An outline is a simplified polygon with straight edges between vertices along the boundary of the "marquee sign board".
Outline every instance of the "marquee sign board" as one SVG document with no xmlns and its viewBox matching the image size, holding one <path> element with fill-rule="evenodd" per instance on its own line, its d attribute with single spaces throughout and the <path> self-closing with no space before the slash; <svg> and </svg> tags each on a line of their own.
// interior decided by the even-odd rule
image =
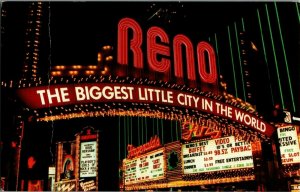
<svg viewBox="0 0 300 192">
<path fill-rule="evenodd" d="M 287 164 L 300 163 L 300 153 L 299 142 L 297 132 L 297 130 L 295 126 L 288 126 L 284 127 L 281 127 L 277 129 L 277 131 L 279 143 L 280 152 L 281 156 L 281 160 L 282 164 Z"/>
<path fill-rule="evenodd" d="M 166 173 L 165 172 L 165 165 L 166 167 L 165 158 L 165 154 L 164 149 L 160 149 L 153 151 L 134 158 L 132 159 L 126 159 L 123 161 L 124 171 L 124 181 L 125 185 L 128 185 L 143 182 L 160 179 L 164 178 Z"/>
<path fill-rule="evenodd" d="M 84 127 L 82 131 L 76 136 L 78 138 L 76 139 L 79 153 L 78 174 L 79 178 L 78 188 L 79 186 L 80 191 L 97 191 L 98 189 L 98 143 L 99 135 L 98 131 L 94 131 L 94 127 L 86 126 L 88 127 Z"/>
<path fill-rule="evenodd" d="M 97 156 L 96 158 L 97 152 L 97 142 L 95 141 L 90 141 L 88 142 L 81 142 L 80 153 L 80 177 L 96 177 L 97 175 Z"/>
<path fill-rule="evenodd" d="M 202 173 L 207 172 L 227 170 L 233 169 L 250 168 L 254 167 L 253 160 L 251 144 L 247 142 L 241 141 L 235 141 L 234 136 L 230 136 L 211 140 L 204 140 L 196 142 L 187 143 L 182 145 L 182 150 L 183 172 L 185 174 Z"/>
<path fill-rule="evenodd" d="M 274 131 L 274 127 L 260 118 L 248 112 L 215 99 L 210 98 L 196 94 L 165 88 L 141 85 L 124 84 L 94 83 L 84 83 L 82 84 L 76 84 L 54 85 L 28 88 L 24 89 L 19 89 L 18 92 L 20 97 L 25 103 L 25 104 L 31 108 L 44 108 L 69 105 L 92 103 L 105 103 L 120 102 L 141 103 L 145 103 L 161 105 L 167 105 L 187 108 L 212 114 L 226 118 L 242 124 L 269 137 L 271 137 Z"/>
</svg>

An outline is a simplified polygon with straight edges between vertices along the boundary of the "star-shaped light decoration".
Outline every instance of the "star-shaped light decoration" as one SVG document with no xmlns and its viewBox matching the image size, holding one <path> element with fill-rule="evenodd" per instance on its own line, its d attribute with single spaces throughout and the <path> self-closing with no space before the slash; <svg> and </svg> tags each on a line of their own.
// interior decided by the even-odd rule
<svg viewBox="0 0 300 192">
<path fill-rule="evenodd" d="M 165 2 L 161 3 L 157 2 L 158 3 L 152 3 L 148 9 L 147 8 L 148 15 L 149 15 L 147 19 L 148 21 L 152 20 L 157 19 L 166 23 L 171 23 L 175 21 L 176 19 L 181 17 L 185 18 L 187 16 L 183 13 L 183 9 L 184 5 L 182 3 L 178 2 L 171 2 L 167 3 Z"/>
</svg>

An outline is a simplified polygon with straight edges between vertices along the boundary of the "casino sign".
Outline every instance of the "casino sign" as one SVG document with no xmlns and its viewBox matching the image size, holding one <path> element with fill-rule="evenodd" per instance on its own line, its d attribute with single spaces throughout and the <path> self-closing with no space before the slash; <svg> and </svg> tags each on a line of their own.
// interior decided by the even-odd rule
<svg viewBox="0 0 300 192">
<path fill-rule="evenodd" d="M 26 112 L 36 117 L 38 121 L 47 121 L 85 117 L 110 116 L 139 116 L 177 120 L 181 122 L 191 122 L 196 130 L 201 119 L 214 119 L 220 124 L 233 125 L 223 127 L 221 131 L 226 131 L 230 127 L 241 137 L 248 140 L 267 139 L 271 137 L 275 130 L 273 126 L 261 118 L 251 105 L 219 89 L 216 61 L 214 49 L 208 42 L 201 41 L 197 44 L 196 49 L 188 37 L 182 34 L 175 35 L 172 40 L 162 28 L 154 26 L 149 28 L 145 34 L 137 21 L 130 18 L 124 18 L 119 21 L 118 30 L 117 62 L 111 65 L 110 75 L 101 75 L 52 77 L 46 81 L 39 79 L 33 82 L 19 81 L 17 93 L 24 106 Z M 146 61 L 142 48 L 146 40 Z"/>
</svg>

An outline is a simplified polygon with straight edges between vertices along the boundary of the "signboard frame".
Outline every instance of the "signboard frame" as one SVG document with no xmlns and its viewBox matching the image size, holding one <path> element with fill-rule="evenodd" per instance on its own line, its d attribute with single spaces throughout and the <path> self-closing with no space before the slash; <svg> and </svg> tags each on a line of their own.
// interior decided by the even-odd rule
<svg viewBox="0 0 300 192">
<path fill-rule="evenodd" d="M 141 183 L 149 181 L 154 181 L 158 180 L 165 179 L 167 174 L 167 170 L 166 154 L 165 147 L 162 147 L 157 149 L 140 155 L 133 158 L 129 159 L 128 158 L 123 160 L 123 164 L 124 170 L 123 174 L 124 182 L 124 186 L 129 185 Z M 134 181 L 129 183 L 126 183 L 125 176 L 126 172 L 126 168 L 125 166 L 126 162 L 131 161 L 132 161 L 145 157 L 147 157 L 147 159 L 150 159 L 148 158 L 149 156 L 150 158 L 151 154 L 160 153 L 160 150 L 163 153 L 162 158 L 162 162 L 159 163 L 163 163 L 162 168 L 163 175 L 156 178 L 149 179 L 149 178 L 138 181 Z M 136 163 L 136 168 L 138 168 L 138 166 Z"/>
<path fill-rule="evenodd" d="M 297 126 L 291 125 L 287 125 L 289 126 L 285 126 L 277 128 L 277 133 L 279 145 L 280 159 L 281 164 L 283 165 L 296 164 L 300 164 L 300 156 L 299 131 Z M 296 158 L 296 161 L 293 160 Z M 293 131 L 294 133 L 290 132 Z M 284 146 L 281 145 L 285 144 L 284 145 Z"/>
<path fill-rule="evenodd" d="M 182 163 L 182 174 L 187 175 L 203 173 L 219 171 L 254 168 L 254 160 L 252 150 L 252 144 L 244 141 L 236 141 L 235 136 L 230 136 L 226 137 L 222 137 L 217 139 L 204 140 L 189 142 L 182 145 L 181 155 Z M 198 152 L 191 155 L 192 159 L 185 159 L 189 154 L 185 154 L 184 150 L 189 150 L 189 152 L 196 151 Z M 195 172 L 189 172 L 185 171 L 185 166 L 191 166 L 186 168 L 190 169 L 192 166 L 199 170 Z M 234 157 L 230 155 L 233 153 L 245 153 L 246 157 L 243 159 L 244 156 L 238 156 Z M 241 161 L 245 161 L 242 166 L 237 162 Z M 229 163 L 232 165 L 226 165 L 226 164 L 221 167 L 222 163 Z M 215 149 L 211 144 L 211 143 L 215 143 Z M 186 165 L 190 163 L 195 163 L 194 165 Z M 200 166 L 204 167 L 197 167 L 196 162 Z M 220 169 L 215 169 L 220 165 Z M 229 160 L 226 156 L 231 157 Z M 216 141 L 220 141 L 219 145 Z M 218 162 L 218 166 L 214 165 Z M 205 170 L 209 168 L 212 170 Z M 249 157 L 251 152 L 251 158 Z M 203 163 L 200 159 L 203 159 Z M 231 167 L 235 165 L 237 167 Z M 215 157 L 220 157 L 216 159 Z M 205 149 L 209 148 L 209 150 Z M 187 148 L 192 147 L 189 149 Z M 236 165 L 235 160 L 237 163 Z M 234 140 L 234 142 L 231 141 Z"/>
<path fill-rule="evenodd" d="M 98 180 L 99 175 L 98 173 L 99 159 L 98 154 L 99 156 L 99 131 L 94 129 L 93 127 L 87 126 L 88 127 L 84 127 L 82 131 L 76 135 L 77 156 L 77 160 L 76 173 L 78 181 L 88 181 L 92 180 L 96 182 L 93 183 L 93 187 L 90 187 L 90 183 L 88 187 L 87 185 L 86 187 L 87 190 L 98 191 Z M 95 166 L 96 169 L 95 174 L 97 175 L 90 177 L 81 177 L 80 169 L 81 169 L 81 150 L 82 143 L 88 143 L 92 141 L 95 146 L 94 147 L 94 154 L 96 159 Z M 80 188 L 79 183 L 77 188 Z M 87 149 L 90 150 L 90 149 L 91 148 Z M 95 185 L 96 187 L 96 188 L 94 187 Z"/>
</svg>

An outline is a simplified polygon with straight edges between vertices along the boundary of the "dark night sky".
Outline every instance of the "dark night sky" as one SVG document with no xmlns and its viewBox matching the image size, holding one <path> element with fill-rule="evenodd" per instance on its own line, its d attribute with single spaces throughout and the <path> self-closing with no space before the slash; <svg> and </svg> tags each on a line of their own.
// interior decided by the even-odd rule
<svg viewBox="0 0 300 192">
<path fill-rule="evenodd" d="M 189 37 L 195 44 L 200 41 L 207 38 L 210 34 L 220 29 L 225 28 L 227 24 L 232 22 L 236 19 L 254 10 L 257 6 L 253 3 L 238 3 L 226 2 L 210 3 L 188 2 L 180 3 L 174 2 L 170 3 L 166 2 L 160 2 L 156 4 L 155 8 L 150 8 L 153 3 L 147 2 L 137 2 L 133 3 L 123 2 L 101 2 L 71 3 L 51 3 L 51 18 L 50 22 L 52 39 L 52 63 L 58 64 L 73 63 L 96 63 L 96 52 L 102 44 L 115 44 L 117 28 L 117 24 L 120 19 L 124 17 L 130 17 L 136 20 L 142 27 L 144 35 L 149 27 L 156 25 L 164 29 L 170 38 L 175 35 L 181 33 Z M 164 14 L 160 19 L 155 15 L 152 19 L 148 19 L 160 8 L 167 8 L 170 10 L 175 10 L 177 14 Z M 170 17 L 172 23 L 167 23 Z"/>
<path fill-rule="evenodd" d="M 139 23 L 143 30 L 144 39 L 143 43 L 146 43 L 145 37 L 148 28 L 152 26 L 160 26 L 169 36 L 171 45 L 172 39 L 176 34 L 183 34 L 190 38 L 194 45 L 203 40 L 208 41 L 209 37 L 213 37 L 214 33 L 218 33 L 220 46 L 224 45 L 223 42 L 227 40 L 226 27 L 234 22 L 240 23 L 242 17 L 247 21 L 247 29 L 251 30 L 252 26 L 251 17 L 255 17 L 257 7 L 263 10 L 265 2 L 229 2 L 182 1 L 181 3 L 173 1 L 169 2 L 159 1 L 155 3 L 148 1 L 125 2 L 91 1 L 83 2 L 69 1 L 61 2 L 55 1 L 44 5 L 44 19 L 43 37 L 41 43 L 42 48 L 41 50 L 40 67 L 46 69 L 48 65 L 96 64 L 97 52 L 103 45 L 110 44 L 114 46 L 116 51 L 117 25 L 120 19 L 124 17 L 130 17 L 134 19 Z M 7 15 L 2 24 L 5 28 L 4 35 L 2 35 L 2 44 L 1 71 L 2 79 L 13 79 L 21 73 L 22 65 L 24 58 L 24 49 L 25 45 L 24 38 L 25 24 L 28 2 L 6 2 L 1 5 L 7 9 Z M 176 11 L 176 14 L 161 14 L 159 19 L 157 16 L 151 17 L 156 11 L 161 10 L 165 11 L 167 8 L 169 11 Z M 297 49 L 296 44 L 290 44 L 286 46 L 290 55 L 297 55 Z M 295 30 L 289 29 L 291 27 L 285 27 L 283 22 L 283 26 L 288 32 L 287 38 L 295 38 Z M 280 15 L 283 18 L 290 18 L 289 12 Z M 292 10 L 293 3 L 287 4 L 282 3 L 284 8 L 290 6 Z M 257 29 L 257 24 L 253 24 L 253 28 Z M 227 54 L 226 49 L 221 52 Z M 171 18 L 171 23 L 167 22 Z M 270 1 L 270 5 L 274 4 Z M 223 63 L 227 62 L 222 60 Z"/>
</svg>

